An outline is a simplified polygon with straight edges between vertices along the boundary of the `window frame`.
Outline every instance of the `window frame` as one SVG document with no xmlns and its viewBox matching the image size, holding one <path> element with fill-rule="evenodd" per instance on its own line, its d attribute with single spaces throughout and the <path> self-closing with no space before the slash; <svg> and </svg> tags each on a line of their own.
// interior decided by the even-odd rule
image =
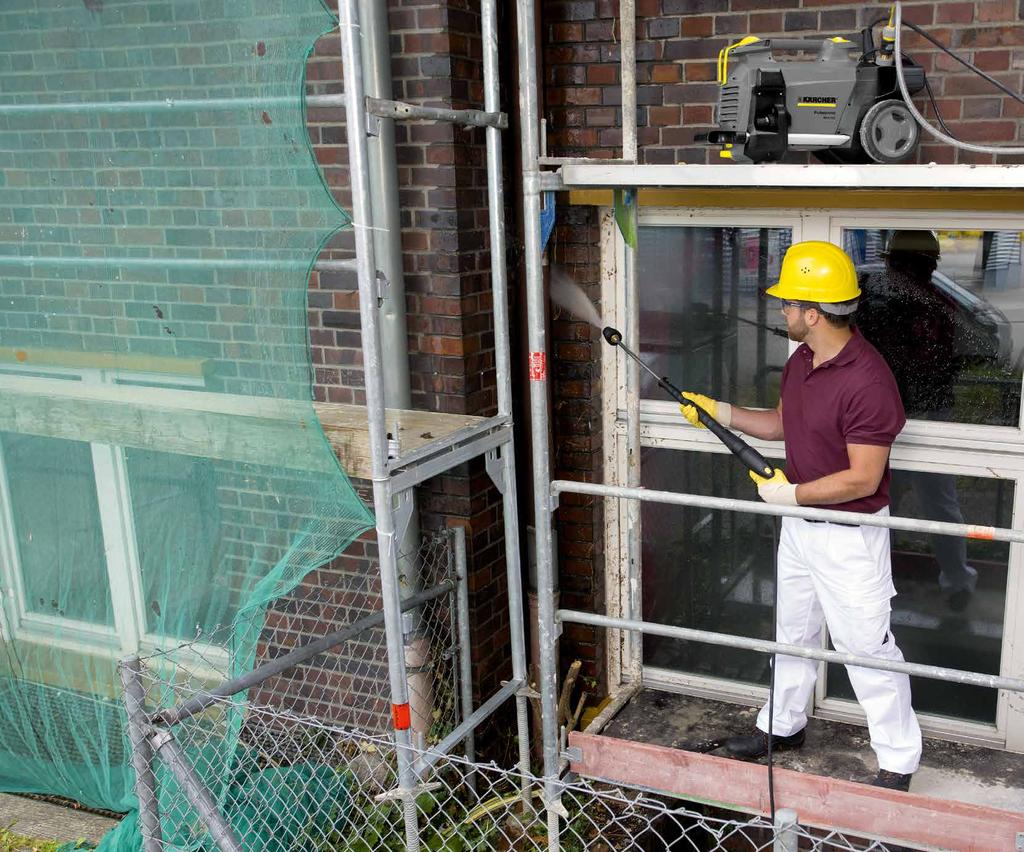
<svg viewBox="0 0 1024 852">
<path fill-rule="evenodd" d="M 114 623 L 111 627 L 30 612 L 26 601 L 4 454 L 0 443 L 0 580 L 5 591 L 0 608 L 0 638 L 59 647 L 72 652 L 119 659 L 128 654 L 148 652 L 177 643 L 145 629 L 147 622 L 126 455 L 123 446 L 89 441 L 91 459 L 104 544 Z M 137 385 L 200 390 L 207 388 L 204 376 L 92 367 L 32 366 L 6 362 L 0 365 L 0 383 L 5 376 L 51 381 L 57 379 L 93 385 Z M 226 650 L 203 644 L 200 650 L 203 658 L 221 667 L 227 664 Z"/>
<path fill-rule="evenodd" d="M 936 228 L 972 230 L 1024 230 L 1024 213 L 920 210 L 713 208 L 640 207 L 638 226 L 791 228 L 793 242 L 816 239 L 839 242 L 843 228 Z M 892 449 L 893 467 L 949 472 L 982 477 L 1005 477 L 1014 482 L 1013 526 L 1024 516 L 1024 411 L 1015 427 L 911 420 Z M 624 363 L 605 350 L 602 357 L 603 421 L 606 445 L 604 482 L 627 483 L 626 458 L 629 408 L 639 420 L 640 446 L 727 454 L 714 436 L 687 427 L 680 421 L 677 407 L 669 401 L 626 399 Z M 994 725 L 919 713 L 923 730 L 930 735 L 1024 752 L 1024 697 L 999 691 Z M 624 329 L 628 305 L 637 295 L 626 293 L 625 246 L 609 208 L 600 208 L 603 322 Z M 1013 639 L 1024 631 L 1024 548 L 1012 543 L 1009 555 L 1001 653 L 1001 675 L 1024 671 L 1024 643 Z M 643 682 L 656 687 L 727 701 L 756 704 L 767 700 L 765 687 L 643 666 Z M 605 530 L 605 587 L 610 615 L 625 613 L 627 547 L 625 501 L 617 501 Z M 863 723 L 864 715 L 855 701 L 824 697 L 827 681 L 820 675 L 809 711 L 818 717 Z M 609 629 L 606 641 L 611 685 L 628 683 L 631 635 Z M 769 458 L 783 458 L 783 442 L 749 441 Z"/>
</svg>

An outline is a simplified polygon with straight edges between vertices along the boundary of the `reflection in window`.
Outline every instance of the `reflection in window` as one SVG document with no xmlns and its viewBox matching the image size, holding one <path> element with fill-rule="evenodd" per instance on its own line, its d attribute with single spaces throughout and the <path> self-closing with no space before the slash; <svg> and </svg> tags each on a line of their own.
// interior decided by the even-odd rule
<svg viewBox="0 0 1024 852">
<path fill-rule="evenodd" d="M 235 604 L 232 586 L 228 578 L 208 584 L 191 582 L 191 577 L 219 577 L 218 530 L 222 527 L 217 497 L 217 480 L 211 460 L 128 448 L 125 459 L 131 490 L 132 511 L 141 577 L 142 605 L 146 633 L 166 638 L 191 639 L 199 630 L 230 622 Z"/>
<path fill-rule="evenodd" d="M 11 506 L 9 522 L 13 522 L 17 545 L 17 565 L 4 566 L 7 571 L 19 570 L 26 613 L 57 619 L 70 619 L 101 627 L 114 627 L 114 617 L 108 582 L 105 552 L 90 444 L 52 438 L 4 432 L 1 439 Z M 9 576 L 6 581 L 14 585 L 18 579 Z"/>
<path fill-rule="evenodd" d="M 1010 545 L 1005 543 L 893 531 L 892 536 L 893 579 L 898 593 L 892 603 L 892 630 L 907 661 L 992 674 L 999 674 Z M 1014 487 L 1011 481 L 915 471 L 893 470 L 891 514 L 895 515 L 1000 526 L 1011 527 Z M 918 711 L 991 723 L 995 722 L 997 694 L 995 690 L 912 677 L 913 705 Z M 829 665 L 829 695 L 853 699 L 853 694 L 844 668 Z"/>
<path fill-rule="evenodd" d="M 643 615 L 648 621 L 771 640 L 774 564 L 773 519 L 749 514 L 646 503 L 642 503 L 643 553 Z M 751 499 L 753 487 L 745 469 L 725 455 L 650 448 L 644 448 L 641 463 L 643 487 L 725 497 Z M 768 655 L 713 645 L 649 636 L 644 638 L 644 664 L 741 682 L 768 684 Z"/>
<path fill-rule="evenodd" d="M 909 418 L 1014 426 L 1019 420 L 1024 335 L 1014 335 L 1012 323 L 1005 312 L 1018 303 L 1022 286 L 1020 239 L 1018 232 L 1007 232 L 845 229 L 842 243 L 857 265 L 863 293 L 856 320 L 858 327 L 886 358 L 894 372 Z"/>
<path fill-rule="evenodd" d="M 788 350 L 784 325 L 776 308 L 761 293 L 776 281 L 783 256 L 791 241 L 790 229 L 644 226 L 639 231 L 640 350 L 642 355 L 658 374 L 668 376 L 679 386 L 747 406 L 774 407 L 777 401 L 779 381 Z M 663 398 L 652 379 L 641 373 L 641 393 L 644 398 Z"/>
</svg>

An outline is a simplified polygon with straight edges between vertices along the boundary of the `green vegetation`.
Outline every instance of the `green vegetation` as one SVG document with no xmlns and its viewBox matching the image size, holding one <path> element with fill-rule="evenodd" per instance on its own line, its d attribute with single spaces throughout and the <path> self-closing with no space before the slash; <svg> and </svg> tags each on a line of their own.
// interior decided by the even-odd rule
<svg viewBox="0 0 1024 852">
<path fill-rule="evenodd" d="M 80 840 L 73 844 L 64 844 L 58 841 L 42 840 L 21 835 L 14 832 L 15 822 L 0 829 L 0 852 L 24 852 L 29 849 L 33 852 L 56 852 L 63 847 L 76 849 L 88 847 L 84 841 Z"/>
</svg>

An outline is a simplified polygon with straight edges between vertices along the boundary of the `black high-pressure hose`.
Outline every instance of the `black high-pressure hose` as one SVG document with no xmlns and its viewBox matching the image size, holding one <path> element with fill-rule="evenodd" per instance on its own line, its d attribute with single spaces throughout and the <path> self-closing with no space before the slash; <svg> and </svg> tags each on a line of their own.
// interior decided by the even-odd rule
<svg viewBox="0 0 1024 852">
<path fill-rule="evenodd" d="M 610 345 L 617 347 L 655 378 L 659 386 L 676 402 L 693 407 L 700 422 L 716 435 L 740 460 L 750 470 L 757 475 L 769 478 L 774 475 L 775 469 L 761 454 L 731 431 L 723 426 L 702 408 L 683 396 L 682 392 L 666 377 L 660 377 L 623 343 L 621 332 L 609 326 L 603 329 L 602 334 Z M 774 825 L 776 811 L 774 789 L 773 762 L 773 726 L 774 702 L 775 654 L 769 660 L 768 740 L 767 763 L 769 804 L 772 821 Z M 778 593 L 777 566 L 773 567 L 773 605 L 772 609 L 773 635 L 777 641 L 777 629 L 776 616 Z M 723 745 L 723 740 L 715 739 L 699 744 L 697 750 L 705 752 L 716 750 Z M 777 559 L 777 532 L 775 519 L 772 518 L 773 560 Z"/>
<path fill-rule="evenodd" d="M 660 377 L 630 349 L 624 344 L 622 334 L 618 330 L 608 326 L 603 329 L 602 334 L 608 343 L 619 348 L 654 378 L 659 386 L 676 402 L 694 408 L 701 423 L 707 428 L 752 472 L 762 477 L 771 478 L 775 473 L 775 468 L 761 454 L 733 432 L 723 426 L 706 411 L 689 399 L 666 377 Z"/>
</svg>

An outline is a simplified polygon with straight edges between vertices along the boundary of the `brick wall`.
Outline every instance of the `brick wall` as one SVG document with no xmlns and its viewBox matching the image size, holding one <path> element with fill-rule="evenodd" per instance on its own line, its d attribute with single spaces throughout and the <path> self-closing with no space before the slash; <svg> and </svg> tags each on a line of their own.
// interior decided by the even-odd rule
<svg viewBox="0 0 1024 852">
<path fill-rule="evenodd" d="M 310 338 L 318 399 L 363 402 L 357 295 L 351 275 L 312 275 L 308 315 L 302 291 L 294 288 L 324 235 L 344 219 L 324 194 L 320 176 L 308 166 L 302 119 L 293 105 L 270 103 L 265 108 L 42 114 L 0 117 L 0 245 L 4 253 L 238 259 L 238 268 L 108 266 L 38 265 L 0 276 L 0 346 L 126 352 L 208 360 L 214 390 L 294 396 L 307 392 L 306 333 Z M 241 0 L 211 14 L 208 5 L 141 0 L 136 3 L 87 3 L 68 9 L 0 11 L 0 96 L 5 102 L 133 100 L 143 92 L 154 100 L 254 96 L 291 98 L 298 87 L 309 39 L 331 25 L 319 0 L 298 0 L 283 19 L 279 3 Z M 495 412 L 494 343 L 490 300 L 483 133 L 444 125 L 400 123 L 397 133 L 414 407 L 481 416 Z M 466 525 L 471 563 L 477 697 L 490 694 L 509 673 L 503 539 L 496 493 L 478 461 L 420 487 L 421 525 L 426 531 L 457 523 Z M 396 97 L 416 103 L 482 106 L 478 3 L 395 0 L 391 19 Z M 273 608 L 260 654 L 275 655 L 346 617 L 380 605 L 374 547 L 365 537 Z M 227 465 L 217 471 L 216 502 L 236 564 L 254 576 L 278 558 L 281 507 L 273 505 L 275 492 L 243 481 L 246 473 Z M 316 109 L 308 113 L 308 135 L 326 183 L 343 208 L 349 208 L 345 130 L 340 111 Z M 290 678 L 298 708 L 319 712 L 321 698 L 351 687 L 335 663 Z M 338 36 L 321 37 L 305 71 L 310 92 L 342 91 Z M 385 678 L 352 687 L 361 711 L 377 712 Z M 332 239 L 326 256 L 343 257 L 352 250 L 350 231 Z M 283 497 L 298 501 L 312 490 L 299 488 Z M 339 606 L 333 612 L 318 604 L 317 597 Z"/>
<path fill-rule="evenodd" d="M 718 163 L 717 150 L 694 144 L 694 135 L 710 130 L 718 94 L 715 65 L 719 49 L 746 35 L 779 36 L 851 35 L 889 11 L 887 6 L 819 0 L 637 0 L 637 121 L 641 163 Z M 618 8 L 616 0 L 551 0 L 542 4 L 544 112 L 548 123 L 548 152 L 555 156 L 617 157 L 621 155 Z M 599 351 L 589 327 L 555 311 L 552 345 L 555 351 L 555 475 L 586 480 L 601 479 Z M 953 1 L 903 4 L 905 18 L 923 27 L 1015 91 L 1024 89 L 1024 5 L 1016 0 Z M 905 33 L 905 51 L 925 68 L 944 119 L 954 134 L 968 141 L 1021 145 L 1023 106 L 980 79 L 916 35 Z M 601 612 L 603 601 L 603 519 L 593 502 L 563 498 L 558 515 L 560 571 L 565 606 Z M 595 302 L 599 302 L 597 209 L 562 206 L 552 241 L 552 259 L 565 264 Z M 600 632 L 578 626 L 562 635 L 563 667 L 575 657 L 582 658 L 599 691 L 603 675 Z M 992 163 L 993 156 L 953 151 L 924 137 L 917 157 L 920 162 Z M 788 162 L 810 162 L 810 155 L 792 154 Z M 1019 158 L 1000 157 L 998 162 L 1017 162 Z"/>
<path fill-rule="evenodd" d="M 603 449 L 600 370 L 602 341 L 597 330 L 556 306 L 554 310 L 551 334 L 553 353 L 553 414 L 554 452 L 551 460 L 554 477 L 567 480 L 602 481 Z M 556 514 L 561 606 L 592 612 L 605 612 L 603 569 L 604 516 L 603 502 L 590 496 L 562 493 Z M 600 303 L 598 227 L 592 207 L 566 207 L 560 212 L 549 250 L 552 262 L 562 265 L 596 305 Z M 605 695 L 607 687 L 602 631 L 583 625 L 569 625 L 561 637 L 561 666 L 563 673 L 575 658 L 584 662 L 580 674 L 584 689 L 593 696 Z"/>
<path fill-rule="evenodd" d="M 718 92 L 715 67 L 718 50 L 746 35 L 806 37 L 821 35 L 854 35 L 863 27 L 888 13 L 888 6 L 814 0 L 637 0 L 637 124 L 642 163 L 717 162 L 717 150 L 694 144 L 694 135 L 710 129 Z M 544 4 L 546 113 L 549 123 L 549 146 L 561 155 L 619 157 L 622 136 L 619 130 L 618 3 L 611 0 L 557 1 Z M 1021 91 L 1024 66 L 1024 10 L 1016 0 L 942 1 L 904 4 L 904 16 L 1017 92 Z M 953 134 L 967 141 L 1006 144 L 1019 142 L 1024 107 L 944 54 L 915 33 L 904 32 L 904 51 L 925 68 L 941 113 Z M 918 162 L 994 163 L 993 155 L 958 152 L 929 140 L 920 145 Z M 914 100 L 922 108 L 927 100 L 922 92 Z M 790 161 L 805 161 L 806 155 L 790 155 Z M 923 114 L 933 118 L 930 106 Z"/>
<path fill-rule="evenodd" d="M 413 409 L 488 416 L 496 413 L 493 313 L 490 292 L 490 263 L 484 131 L 445 124 L 397 122 L 396 138 Z M 421 529 L 434 530 L 457 524 L 466 526 L 470 579 L 475 697 L 479 702 L 511 675 L 501 499 L 478 460 L 434 479 L 417 489 Z M 390 0 L 393 97 L 410 102 L 459 108 L 483 108 L 479 2 Z M 310 333 L 318 399 L 363 403 L 362 355 L 355 278 L 347 273 L 314 273 L 310 286 Z M 309 133 L 329 186 L 343 207 L 350 209 L 343 111 L 310 109 Z M 341 91 L 338 39 L 328 36 L 319 41 L 307 69 L 307 91 L 320 94 Z M 324 256 L 351 257 L 351 234 L 346 232 L 334 240 Z M 507 746 L 508 719 L 500 718 L 492 727 L 492 749 Z M 367 544 L 366 570 L 376 570 L 373 543 Z"/>
</svg>

